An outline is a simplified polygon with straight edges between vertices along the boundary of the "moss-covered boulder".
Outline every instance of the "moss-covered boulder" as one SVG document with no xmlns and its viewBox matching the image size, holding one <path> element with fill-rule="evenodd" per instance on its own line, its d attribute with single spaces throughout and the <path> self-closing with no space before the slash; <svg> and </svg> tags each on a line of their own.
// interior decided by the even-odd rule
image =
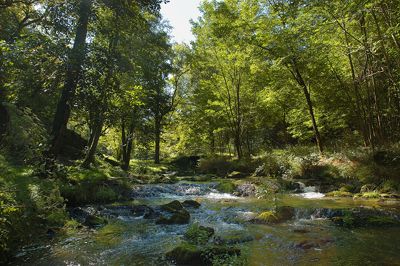
<svg viewBox="0 0 400 266">
<path fill-rule="evenodd" d="M 173 201 L 167 204 L 161 206 L 161 209 L 165 211 L 172 212 L 177 212 L 183 209 L 183 207 L 181 203 L 179 201 L 175 200 L 176 201 Z"/>
<path fill-rule="evenodd" d="M 342 212 L 342 214 L 331 218 L 335 225 L 351 228 L 358 227 L 381 227 L 400 226 L 400 221 L 393 216 L 384 212 L 378 210 L 356 209 L 348 210 Z"/>
<path fill-rule="evenodd" d="M 216 189 L 220 192 L 224 193 L 228 193 L 232 194 L 236 189 L 236 185 L 233 183 L 229 181 L 222 181 L 224 182 L 220 182 L 215 188 Z"/>
<path fill-rule="evenodd" d="M 336 191 L 332 191 L 327 193 L 326 196 L 329 197 L 336 197 L 334 198 L 343 197 L 353 197 L 353 194 L 351 192 L 338 190 Z"/>
<path fill-rule="evenodd" d="M 190 219 L 190 215 L 188 211 L 184 209 L 183 209 L 173 213 L 172 215 L 168 217 L 166 216 L 161 216 L 156 222 L 156 224 L 185 224 L 189 223 Z"/>
<path fill-rule="evenodd" d="M 89 215 L 85 218 L 84 225 L 85 225 L 89 227 L 99 227 L 107 224 L 108 223 L 107 219 L 105 219 L 101 217 L 94 215 Z"/>
<path fill-rule="evenodd" d="M 200 203 L 194 200 L 184 200 L 186 201 L 182 202 L 182 204 L 184 207 L 191 208 L 198 208 L 202 205 Z"/>
<path fill-rule="evenodd" d="M 185 238 L 189 243 L 198 245 L 205 244 L 209 241 L 209 240 L 214 234 L 214 229 L 209 227 L 200 226 L 197 224 L 193 224 L 193 225 L 189 227 L 185 234 Z"/>
<path fill-rule="evenodd" d="M 203 247 L 202 248 L 186 243 L 184 243 L 172 250 L 166 253 L 166 258 L 172 261 L 178 265 L 212 265 L 214 258 L 221 256 L 239 256 L 241 252 L 240 249 L 233 247 L 214 245 Z"/>
<path fill-rule="evenodd" d="M 191 245 L 186 243 L 184 243 L 174 249 L 173 250 L 166 253 L 166 258 L 172 261 L 178 265 L 204 265 L 205 263 L 203 262 L 201 250 L 196 247 L 195 245 Z"/>
<path fill-rule="evenodd" d="M 254 223 L 261 224 L 274 224 L 284 222 L 291 219 L 295 216 L 295 209 L 292 207 L 286 206 L 282 206 L 277 208 L 273 211 L 265 211 L 261 213 L 251 221 Z"/>
</svg>

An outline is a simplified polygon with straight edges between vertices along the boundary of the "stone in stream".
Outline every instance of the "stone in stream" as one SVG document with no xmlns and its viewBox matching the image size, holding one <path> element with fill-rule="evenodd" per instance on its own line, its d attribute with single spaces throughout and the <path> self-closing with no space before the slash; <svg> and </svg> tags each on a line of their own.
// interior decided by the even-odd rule
<svg viewBox="0 0 400 266">
<path fill-rule="evenodd" d="M 282 206 L 277 208 L 273 211 L 265 211 L 261 213 L 251 221 L 254 223 L 259 224 L 275 224 L 284 222 L 293 219 L 295 215 L 295 209 L 292 207 L 286 206 Z"/>
<path fill-rule="evenodd" d="M 176 201 L 173 201 L 167 204 L 162 205 L 161 208 L 162 210 L 170 212 L 177 212 L 183 209 L 183 207 L 181 203 L 179 201 L 175 200 Z"/>
<path fill-rule="evenodd" d="M 211 265 L 214 258 L 218 256 L 232 256 L 236 255 L 239 256 L 241 252 L 240 249 L 234 247 L 220 246 L 215 245 L 213 246 L 207 246 L 202 248 L 190 244 L 184 243 L 172 250 L 166 253 L 166 258 L 172 261 L 178 265 Z"/>
<path fill-rule="evenodd" d="M 98 216 L 92 215 L 88 215 L 85 220 L 83 224 L 89 227 L 93 227 L 91 228 L 102 226 L 108 223 L 109 222 L 105 219 Z"/>
<path fill-rule="evenodd" d="M 194 200 L 186 200 L 181 204 L 185 207 L 190 208 L 198 208 L 202 205 L 200 203 Z"/>
<path fill-rule="evenodd" d="M 172 216 L 168 217 L 166 216 L 161 216 L 156 222 L 156 224 L 185 224 L 189 223 L 190 219 L 190 215 L 188 211 L 184 209 L 183 209 L 173 213 Z"/>
</svg>

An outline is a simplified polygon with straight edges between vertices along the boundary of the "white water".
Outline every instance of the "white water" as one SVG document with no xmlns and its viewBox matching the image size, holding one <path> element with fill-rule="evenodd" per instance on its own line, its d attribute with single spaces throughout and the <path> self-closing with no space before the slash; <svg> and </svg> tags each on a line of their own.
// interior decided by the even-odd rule
<svg viewBox="0 0 400 266">
<path fill-rule="evenodd" d="M 325 197 L 325 194 L 318 192 L 315 186 L 312 186 L 306 187 L 304 183 L 300 182 L 296 182 L 300 185 L 300 187 L 303 192 L 303 193 L 298 194 L 294 194 L 307 199 L 319 199 Z"/>
</svg>

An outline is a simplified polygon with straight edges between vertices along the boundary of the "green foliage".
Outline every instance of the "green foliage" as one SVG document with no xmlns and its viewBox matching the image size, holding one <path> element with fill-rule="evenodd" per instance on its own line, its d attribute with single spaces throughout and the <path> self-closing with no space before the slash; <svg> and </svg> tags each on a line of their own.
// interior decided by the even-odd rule
<svg viewBox="0 0 400 266">
<path fill-rule="evenodd" d="M 224 193 L 232 193 L 236 190 L 236 186 L 233 182 L 229 181 L 222 181 L 221 183 L 220 181 L 216 187 L 217 190 Z"/>
<path fill-rule="evenodd" d="M 204 158 L 200 159 L 198 167 L 200 173 L 206 173 L 215 174 L 220 176 L 224 176 L 233 170 L 233 167 L 231 162 L 225 157 L 213 157 L 211 158 Z"/>
<path fill-rule="evenodd" d="M 13 156 L 14 160 L 23 163 L 29 163 L 36 162 L 40 159 L 44 152 L 48 147 L 48 137 L 47 132 L 43 125 L 36 115 L 32 113 L 30 109 L 27 108 L 21 109 L 11 104 L 6 104 L 5 106 L 10 119 L 5 138 L 3 140 L 3 147 L 9 154 Z"/>
<path fill-rule="evenodd" d="M 190 243 L 196 245 L 202 245 L 206 244 L 214 232 L 215 231 L 211 228 L 207 228 L 199 225 L 200 224 L 194 223 L 189 228 L 184 235 L 186 240 Z"/>
</svg>

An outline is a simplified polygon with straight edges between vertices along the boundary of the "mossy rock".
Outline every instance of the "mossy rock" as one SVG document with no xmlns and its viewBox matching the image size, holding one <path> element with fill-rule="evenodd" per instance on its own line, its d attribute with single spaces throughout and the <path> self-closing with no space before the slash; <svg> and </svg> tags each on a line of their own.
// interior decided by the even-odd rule
<svg viewBox="0 0 400 266">
<path fill-rule="evenodd" d="M 236 185 L 234 183 L 227 181 L 223 181 L 225 182 L 220 182 L 215 188 L 220 192 L 224 193 L 228 193 L 232 194 L 236 189 Z"/>
<path fill-rule="evenodd" d="M 182 205 L 179 201 L 175 200 L 176 201 L 173 201 L 167 204 L 161 206 L 161 209 L 165 211 L 172 212 L 177 212 L 181 210 L 183 210 L 183 206 Z"/>
<path fill-rule="evenodd" d="M 89 227 L 99 227 L 107 224 L 108 222 L 107 220 L 101 217 L 93 215 L 89 215 L 85 218 L 84 225 L 85 225 Z"/>
<path fill-rule="evenodd" d="M 369 192 L 359 193 L 355 195 L 354 196 L 355 199 L 359 198 L 366 199 L 379 199 L 381 197 L 379 192 L 373 191 Z"/>
<path fill-rule="evenodd" d="M 200 207 L 201 205 L 200 203 L 194 200 L 184 200 L 186 201 L 182 202 L 182 204 L 184 207 L 191 208 L 196 208 L 196 209 Z"/>
<path fill-rule="evenodd" d="M 189 212 L 183 209 L 181 210 L 176 212 L 171 215 L 173 216 L 167 217 L 163 216 L 156 221 L 156 224 L 185 224 L 189 223 L 190 219 L 190 215 Z"/>
<path fill-rule="evenodd" d="M 249 175 L 247 174 L 236 171 L 234 171 L 230 173 L 225 177 L 235 179 L 242 179 L 247 177 Z"/>
<path fill-rule="evenodd" d="M 241 250 L 238 248 L 229 246 L 219 245 L 213 245 L 211 246 L 207 246 L 203 248 L 201 253 L 202 255 L 202 259 L 207 263 L 211 263 L 213 259 L 214 258 L 220 256 L 238 256 L 241 254 Z"/>
<path fill-rule="evenodd" d="M 209 240 L 214 234 L 214 229 L 209 227 L 200 226 L 197 224 L 193 224 L 187 231 L 185 234 L 185 237 L 188 241 L 189 242 L 193 244 L 206 244 Z"/>
<path fill-rule="evenodd" d="M 280 206 L 282 207 L 278 207 L 275 211 L 265 211 L 261 213 L 254 219 L 253 220 L 254 223 L 265 224 L 274 224 L 284 222 L 291 219 L 295 216 L 295 210 L 293 207 L 285 206 Z"/>
<path fill-rule="evenodd" d="M 326 194 L 326 196 L 331 197 L 353 197 L 353 194 L 350 192 L 338 190 L 339 191 L 332 191 Z"/>
<path fill-rule="evenodd" d="M 166 253 L 166 258 L 173 261 L 174 262 L 178 265 L 204 265 L 204 263 L 202 259 L 202 253 L 200 249 L 198 249 L 195 245 L 191 245 L 185 243 L 181 245 L 170 251 Z"/>
</svg>

